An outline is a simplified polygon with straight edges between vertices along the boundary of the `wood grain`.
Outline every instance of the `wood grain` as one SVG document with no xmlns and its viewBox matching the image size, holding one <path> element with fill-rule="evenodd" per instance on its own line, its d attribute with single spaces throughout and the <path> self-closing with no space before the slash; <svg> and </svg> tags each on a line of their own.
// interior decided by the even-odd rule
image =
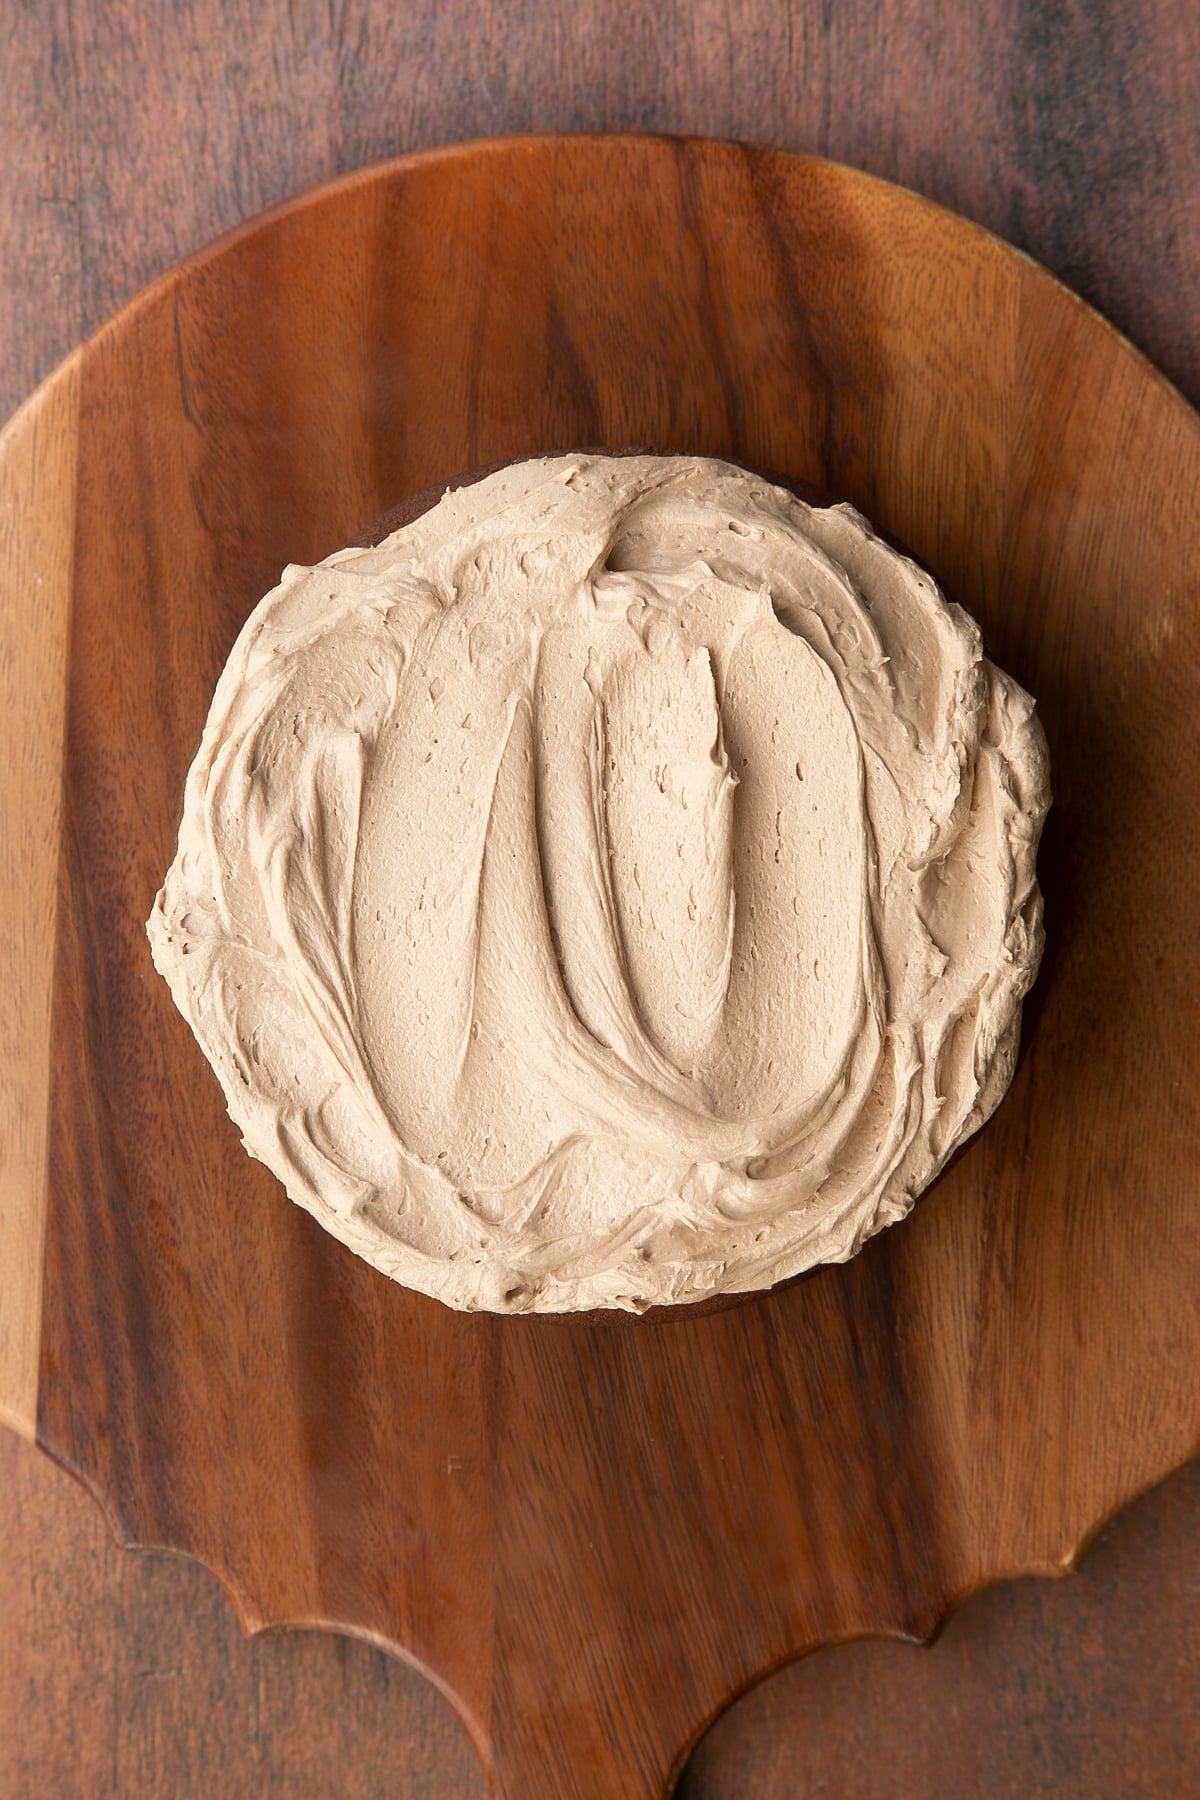
<svg viewBox="0 0 1200 1800">
<path fill-rule="evenodd" d="M 308 0 L 173 0 L 146 32 L 143 0 L 48 0 L 42 7 L 11 9 L 0 214 L 1 415 L 12 411 L 78 342 L 152 279 L 229 228 L 315 184 L 381 158 L 488 135 L 533 131 L 669 131 L 739 139 L 826 155 L 922 192 L 1029 252 L 1119 326 L 1196 404 L 1200 402 L 1200 323 L 1188 299 L 1200 279 L 1200 140 L 1200 14 L 1184 0 L 999 0 L 983 15 L 942 0 L 874 0 L 870 6 L 816 8 L 799 0 L 692 0 L 665 8 L 651 0 L 494 0 L 482 13 L 472 0 L 364 0 L 331 9 Z"/>
<path fill-rule="evenodd" d="M 919 189 L 1025 248 L 1095 303 L 1196 401 L 1200 401 L 1200 137 L 1200 18 L 1178 0 L 1066 0 L 1049 8 L 1006 1 L 983 12 L 922 0 L 822 9 L 754 0 L 690 0 L 687 8 L 543 0 L 535 7 L 414 0 L 401 11 L 375 0 L 333 9 L 273 0 L 178 0 L 146 22 L 137 0 L 9 9 L 0 148 L 0 415 L 145 281 L 260 207 L 369 159 L 485 133 L 530 129 L 690 129 L 821 151 Z M 961 1657 L 952 1633 L 926 1658 L 898 1645 L 848 1648 L 778 1674 L 723 1718 L 702 1768 L 704 1794 L 1047 1793 L 1095 1796 L 1186 1792 L 1195 1782 L 1196 1647 L 1184 1595 L 1195 1596 L 1196 1488 L 1185 1475 L 1170 1483 L 1173 1504 L 1139 1508 L 1138 1551 L 1121 1528 L 1104 1554 L 1110 1579 L 1086 1615 L 1076 1610 L 1091 1579 L 998 1590 L 973 1606 Z M 5 1470 L 6 1524 L 29 1531 L 33 1551 L 4 1559 L 0 1674 L 5 1720 L 20 1720 L 21 1761 L 13 1796 L 81 1791 L 62 1770 L 73 1745 L 88 1758 L 86 1792 L 110 1796 L 151 1792 L 258 1795 L 285 1770 L 294 1793 L 356 1793 L 353 1757 L 340 1781 L 327 1758 L 336 1718 L 352 1703 L 340 1640 L 308 1637 L 306 1657 L 286 1663 L 290 1708 L 229 1674 L 226 1618 L 168 1561 L 138 1607 L 118 1607 L 102 1587 L 74 1588 L 85 1623 L 58 1631 L 39 1599 L 69 1531 L 78 1553 L 68 1581 L 81 1582 L 96 1543 L 81 1505 L 36 1515 L 16 1507 Z M 413 1737 L 390 1736 L 398 1792 L 462 1792 L 461 1729 L 446 1715 L 406 1715 Z M 187 1645 L 192 1682 L 186 1747 L 162 1720 L 170 1681 L 134 1681 L 165 1641 Z M 423 1732 L 439 1732 L 442 1762 L 430 1761 Z M 367 1720 L 358 1756 L 374 1754 Z M 25 1685 L 31 1667 L 56 1678 Z M 147 1564 L 126 1558 L 132 1584 Z M 287 1640 L 254 1649 L 285 1656 Z"/>
<path fill-rule="evenodd" d="M 450 1708 L 429 1684 L 369 1644 L 321 1632 L 280 1632 L 244 1640 L 225 1592 L 205 1569 L 180 1557 L 132 1554 L 115 1546 L 91 1497 L 47 1458 L 9 1433 L 0 1433 L 0 1620 L 0 1791 L 7 1800 L 117 1800 L 260 1800 L 268 1794 L 295 1800 L 482 1800 L 486 1787 L 478 1758 Z"/>
<path fill-rule="evenodd" d="M 29 1437 L 35 1436 L 47 1187 L 47 1116 L 58 850 L 78 432 L 77 362 L 73 360 L 60 369 L 52 388 L 0 432 L 0 587 L 4 604 L 0 659 L 0 795 L 3 799 L 0 870 L 0 1038 L 6 1050 L 0 1058 L 0 1420 Z"/>
<path fill-rule="evenodd" d="M 1103 1513 L 1196 1447 L 1197 1247 L 1186 1192 L 1196 1157 L 1194 847 L 1185 820 L 1198 666 L 1190 549 L 1200 477 L 1200 426 L 1179 399 L 1096 318 L 1004 247 L 916 200 L 831 166 L 777 155 L 644 139 L 519 142 L 431 157 L 352 180 L 279 214 L 162 284 L 88 346 L 79 368 L 80 443 L 52 1093 L 52 1190 L 39 1401 L 39 1436 L 101 1494 L 124 1538 L 186 1549 L 222 1573 L 247 1619 L 337 1624 L 391 1644 L 446 1686 L 503 1793 L 662 1793 L 694 1732 L 745 1682 L 800 1649 L 868 1632 L 928 1633 L 952 1600 L 1002 1573 L 1064 1566 Z M 475 462 L 578 441 L 649 441 L 765 463 L 852 497 L 919 554 L 976 612 L 999 659 L 1042 698 L 1059 799 L 1044 870 L 1054 941 L 1020 1072 L 1001 1114 L 906 1223 L 851 1265 L 708 1318 L 621 1323 L 461 1319 L 391 1286 L 336 1248 L 244 1157 L 147 958 L 140 925 L 170 854 L 182 780 L 217 671 L 241 619 L 285 559 L 322 555 L 401 493 Z M 1113 919 L 1147 922 L 1127 943 Z"/>
<path fill-rule="evenodd" d="M 281 1632 L 243 1641 L 224 1593 L 206 1570 L 175 1557 L 132 1555 L 114 1548 L 96 1508 L 75 1482 L 32 1448 L 0 1432 L 0 1619 L 0 1791 L 8 1800 L 167 1795 L 176 1800 L 260 1800 L 264 1793 L 313 1800 L 483 1800 L 484 1776 L 460 1723 L 427 1684 L 372 1646 L 323 1633 Z M 966 1602 L 931 1649 L 875 1641 L 848 1645 L 805 1659 L 756 1687 L 722 1717 L 698 1746 L 676 1792 L 679 1800 L 837 1795 L 837 1800 L 891 1800 L 898 1794 L 1149 1800 L 1193 1791 L 1200 1725 L 1193 1699 L 1200 1646 L 1200 1547 L 1190 1526 L 1200 1497 L 1200 1464 L 1193 1463 L 1128 1509 L 1069 1580 L 1005 1583 Z"/>
</svg>

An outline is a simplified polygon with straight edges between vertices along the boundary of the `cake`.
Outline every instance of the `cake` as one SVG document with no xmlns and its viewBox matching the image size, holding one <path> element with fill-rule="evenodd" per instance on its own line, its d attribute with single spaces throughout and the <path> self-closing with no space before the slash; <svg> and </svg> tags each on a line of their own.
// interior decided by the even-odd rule
<svg viewBox="0 0 1200 1800">
<path fill-rule="evenodd" d="M 515 463 L 455 489 L 373 546 L 345 548 L 312 568 L 291 566 L 247 620 L 221 676 L 186 788 L 178 851 L 147 924 L 153 958 L 216 1074 L 245 1145 L 327 1229 L 384 1274 L 455 1307 L 505 1313 L 651 1307 L 761 1289 L 817 1264 L 849 1259 L 875 1231 L 898 1220 L 1005 1093 L 1043 940 L 1035 852 L 1049 798 L 1045 741 L 1029 695 L 985 658 L 975 623 L 849 506 L 817 507 L 758 475 L 709 458 L 576 454 Z"/>
</svg>

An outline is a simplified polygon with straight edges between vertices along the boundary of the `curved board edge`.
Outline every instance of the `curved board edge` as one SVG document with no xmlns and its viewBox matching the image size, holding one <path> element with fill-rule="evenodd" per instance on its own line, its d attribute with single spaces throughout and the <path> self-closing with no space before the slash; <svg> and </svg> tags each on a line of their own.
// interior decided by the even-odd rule
<svg viewBox="0 0 1200 1800">
<path fill-rule="evenodd" d="M 776 1674 L 820 1652 L 862 1642 L 889 1642 L 931 1649 L 960 1610 L 978 1595 L 1003 1584 L 1030 1579 L 1062 1580 L 1076 1573 L 1102 1532 L 1121 1520 L 1128 1510 L 1200 1455 L 1200 1436 L 1185 1455 L 1109 1501 L 1064 1550 L 1044 1552 L 1018 1564 L 976 1574 L 906 1620 L 810 1641 L 767 1661 L 735 1687 L 692 1728 L 675 1753 L 662 1792 L 662 1800 L 670 1800 L 702 1738 L 743 1697 Z M 116 1547 L 126 1551 L 187 1561 L 204 1570 L 226 1594 L 245 1639 L 294 1631 L 324 1632 L 358 1640 L 394 1658 L 433 1689 L 466 1733 L 492 1792 L 501 1800 L 520 1800 L 520 1785 L 504 1786 L 504 1772 L 496 1768 L 491 1741 L 483 1723 L 443 1677 L 399 1639 L 338 1618 L 274 1614 L 260 1603 L 236 1573 L 210 1556 L 169 1543 L 141 1542 L 101 1488 L 63 1452 L 37 1438 L 37 1448 L 81 1486 L 96 1506 Z"/>
<path fill-rule="evenodd" d="M 1076 1574 L 1103 1532 L 1122 1521 L 1127 1512 L 1200 1456 L 1200 1436 L 1185 1454 L 1104 1505 L 1098 1514 L 1065 1551 L 1044 1553 L 1019 1564 L 979 1573 L 951 1590 L 942 1601 L 932 1604 L 922 1615 L 890 1627 L 848 1633 L 808 1644 L 785 1656 L 766 1663 L 724 1699 L 694 1731 L 676 1756 L 662 1800 L 670 1800 L 703 1738 L 722 1717 L 745 1696 L 772 1677 L 818 1653 L 858 1643 L 881 1642 L 904 1644 L 921 1649 L 931 1649 L 961 1610 L 971 1601 L 993 1588 L 1023 1580 L 1061 1581 Z"/>
<path fill-rule="evenodd" d="M 418 1677 L 438 1696 L 464 1731 L 490 1784 L 495 1778 L 488 1737 L 477 1717 L 439 1673 L 398 1639 L 348 1621 L 314 1616 L 273 1616 L 231 1568 L 194 1550 L 165 1542 L 141 1542 L 101 1487 L 63 1453 L 36 1435 L 30 1434 L 34 1446 L 79 1486 L 95 1506 L 115 1547 L 131 1554 L 188 1563 L 204 1571 L 225 1594 L 242 1635 L 246 1640 L 295 1632 L 323 1633 L 354 1639 L 393 1658 Z"/>
</svg>

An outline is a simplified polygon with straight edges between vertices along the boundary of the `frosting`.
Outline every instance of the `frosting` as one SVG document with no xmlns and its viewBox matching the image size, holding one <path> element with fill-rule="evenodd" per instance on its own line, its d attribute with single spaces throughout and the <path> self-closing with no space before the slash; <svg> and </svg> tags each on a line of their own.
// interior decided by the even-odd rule
<svg viewBox="0 0 1200 1800">
<path fill-rule="evenodd" d="M 248 619 L 221 677 L 187 786 L 178 852 L 147 926 L 155 962 L 219 1078 L 246 1145 L 331 1232 L 389 1276 L 458 1307 L 510 1311 L 632 1308 L 762 1288 L 818 1263 L 848 1259 L 875 1230 L 897 1219 L 1001 1098 L 1013 1070 L 1021 1001 L 1035 974 L 1043 936 L 1034 855 L 1048 797 L 1045 743 L 1028 695 L 982 656 L 977 626 L 847 506 L 817 509 L 730 464 L 687 458 L 573 456 L 516 464 L 456 492 L 372 549 L 345 549 L 312 568 L 291 567 Z"/>
</svg>

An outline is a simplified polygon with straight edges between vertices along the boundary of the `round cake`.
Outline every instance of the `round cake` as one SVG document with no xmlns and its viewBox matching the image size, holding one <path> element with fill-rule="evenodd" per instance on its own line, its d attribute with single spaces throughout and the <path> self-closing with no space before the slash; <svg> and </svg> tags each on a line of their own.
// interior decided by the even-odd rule
<svg viewBox="0 0 1200 1800">
<path fill-rule="evenodd" d="M 1043 938 L 1034 856 L 1049 797 L 1045 742 L 1028 695 L 984 657 L 976 624 L 848 506 L 815 507 L 757 475 L 713 459 L 584 454 L 517 462 L 456 490 L 376 544 L 289 569 L 247 620 L 221 677 L 186 789 L 178 851 L 147 926 L 155 962 L 217 1075 L 246 1146 L 330 1232 L 388 1276 L 458 1308 L 513 1312 L 648 1307 L 764 1288 L 819 1263 L 849 1259 L 872 1233 L 897 1220 L 1004 1095 Z"/>
</svg>

